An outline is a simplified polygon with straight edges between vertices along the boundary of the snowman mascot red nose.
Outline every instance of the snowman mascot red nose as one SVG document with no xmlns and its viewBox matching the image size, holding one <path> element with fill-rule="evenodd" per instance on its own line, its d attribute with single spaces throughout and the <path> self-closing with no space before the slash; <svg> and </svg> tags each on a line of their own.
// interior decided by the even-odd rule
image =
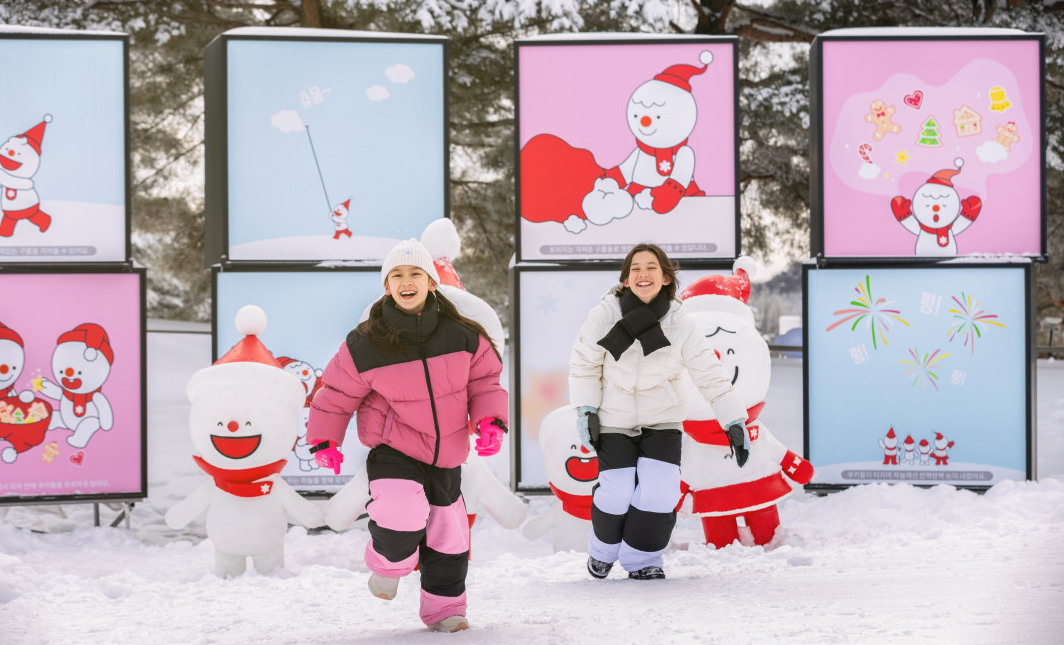
<svg viewBox="0 0 1064 645">
<path fill-rule="evenodd" d="M 193 460 L 210 478 L 166 513 L 165 520 L 171 528 L 181 528 L 206 510 L 206 531 L 215 548 L 215 573 L 224 578 L 244 573 L 248 556 L 259 573 L 266 574 L 284 567 L 283 543 L 288 527 L 287 512 L 301 525 L 311 527 L 323 524 L 322 510 L 296 493 L 279 475 L 296 441 L 300 414 L 305 400 L 305 390 L 299 379 L 284 370 L 258 337 L 266 327 L 266 315 L 261 309 L 250 304 L 236 314 L 236 327 L 245 337 L 212 365 L 193 374 L 185 388 L 191 404 L 189 426 L 195 453 Z"/>
<path fill-rule="evenodd" d="M 779 520 L 776 504 L 793 491 L 788 479 L 799 484 L 806 484 L 814 474 L 812 465 L 779 442 L 758 418 L 766 403 L 771 366 L 768 346 L 757 331 L 753 314 L 748 304 L 756 264 L 746 256 L 736 259 L 732 276 L 714 275 L 695 281 L 680 296 L 732 377 L 732 382 L 747 408 L 747 431 L 750 442 L 749 459 L 741 469 L 730 449 L 728 439 L 711 409 L 696 393 L 693 383 L 688 382 L 689 418 L 684 423 L 685 438 L 681 460 L 682 490 L 686 493 L 680 509 L 701 517 L 707 544 L 722 548 L 735 541 L 764 545 L 774 537 Z M 738 520 L 742 516 L 751 534 L 740 535 Z"/>
</svg>

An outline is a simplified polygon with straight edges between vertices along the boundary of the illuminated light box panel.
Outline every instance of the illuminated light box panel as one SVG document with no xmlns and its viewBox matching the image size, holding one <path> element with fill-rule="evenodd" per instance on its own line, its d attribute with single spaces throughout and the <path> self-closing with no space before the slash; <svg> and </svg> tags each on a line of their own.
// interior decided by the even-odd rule
<svg viewBox="0 0 1064 645">
<path fill-rule="evenodd" d="M 913 28 L 874 28 L 829 31 L 815 38 L 811 53 L 811 246 L 813 254 L 829 258 L 901 258 L 913 260 L 976 255 L 1016 255 L 1042 260 L 1046 256 L 1044 35 L 1004 29 Z"/>
<path fill-rule="evenodd" d="M 239 28 L 223 33 L 205 48 L 206 162 L 206 264 L 225 262 L 352 260 L 379 261 L 396 242 L 419 235 L 430 221 L 449 215 L 448 104 L 447 39 L 443 37 L 334 30 L 286 28 Z"/>
<path fill-rule="evenodd" d="M 1002 481 L 1033 479 L 1036 462 L 1033 443 L 1035 372 L 1033 345 L 1032 265 L 1026 260 L 1009 263 L 967 263 L 957 260 L 944 263 L 818 267 L 811 263 L 803 265 L 805 347 L 805 454 L 817 471 L 808 488 L 833 488 L 876 482 L 922 485 L 948 484 L 964 488 L 984 489 Z"/>
<path fill-rule="evenodd" d="M 5 25 L 0 37 L 0 60 L 15 62 L 0 69 L 0 124 L 0 232 L 0 265 L 18 263 L 81 263 L 128 262 L 130 258 L 130 228 L 128 36 L 123 33 L 24 28 Z"/>
<path fill-rule="evenodd" d="M 73 270 L 9 267 L 0 276 L 0 288 L 5 304 L 0 320 L 0 364 L 8 368 L 0 373 L 0 505 L 141 500 L 147 496 L 145 270 L 136 266 L 122 269 L 90 267 Z"/>
<path fill-rule="evenodd" d="M 550 261 L 622 260 L 628 249 L 648 236 L 676 259 L 728 259 L 739 255 L 738 41 L 736 37 L 607 35 L 582 34 L 578 36 L 545 36 L 515 41 L 517 262 Z"/>
</svg>

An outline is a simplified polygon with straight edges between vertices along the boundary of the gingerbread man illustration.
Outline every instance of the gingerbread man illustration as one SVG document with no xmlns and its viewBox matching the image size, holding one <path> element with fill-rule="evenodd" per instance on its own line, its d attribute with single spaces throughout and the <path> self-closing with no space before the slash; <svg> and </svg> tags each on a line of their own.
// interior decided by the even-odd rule
<svg viewBox="0 0 1064 645">
<path fill-rule="evenodd" d="M 1006 151 L 1011 152 L 1011 144 L 1020 140 L 1020 137 L 1017 133 L 1018 128 L 1015 122 L 1010 121 L 1003 126 L 1001 125 L 995 126 L 999 136 L 994 140 L 1003 147 Z"/>
<path fill-rule="evenodd" d="M 877 99 L 870 104 L 870 113 L 865 115 L 865 121 L 875 124 L 876 130 L 873 136 L 873 140 L 881 140 L 888 133 L 900 133 L 902 129 L 901 126 L 892 122 L 892 117 L 896 110 L 896 106 L 887 106 L 884 101 Z"/>
</svg>

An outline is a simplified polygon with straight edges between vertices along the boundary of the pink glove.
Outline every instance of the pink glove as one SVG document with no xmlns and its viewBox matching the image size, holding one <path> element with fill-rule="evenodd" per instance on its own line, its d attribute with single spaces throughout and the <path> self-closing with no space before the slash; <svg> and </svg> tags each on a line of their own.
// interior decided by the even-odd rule
<svg viewBox="0 0 1064 645">
<path fill-rule="evenodd" d="M 339 446 L 333 441 L 323 441 L 310 448 L 310 452 L 314 455 L 316 463 L 321 467 L 332 468 L 335 474 L 339 475 L 342 462 L 344 458 L 342 453 L 338 449 Z"/>
<path fill-rule="evenodd" d="M 479 456 L 491 456 L 497 454 L 501 448 L 503 436 L 507 429 L 501 420 L 485 418 L 478 423 L 478 432 L 479 436 L 475 444 L 476 451 Z"/>
</svg>

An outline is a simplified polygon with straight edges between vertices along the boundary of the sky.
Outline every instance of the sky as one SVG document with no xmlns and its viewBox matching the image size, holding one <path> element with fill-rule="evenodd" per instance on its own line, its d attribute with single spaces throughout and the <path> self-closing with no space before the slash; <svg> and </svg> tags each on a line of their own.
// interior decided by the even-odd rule
<svg viewBox="0 0 1064 645">
<path fill-rule="evenodd" d="M 630 581 L 617 566 L 607 580 L 593 580 L 586 572 L 583 552 L 553 552 L 550 533 L 535 542 L 481 514 L 474 525 L 468 586 L 470 630 L 446 636 L 428 632 L 417 616 L 418 573 L 402 581 L 395 601 L 370 597 L 362 554 L 369 535 L 360 523 L 342 533 L 291 526 L 285 538 L 286 574 L 266 577 L 253 572 L 226 581 L 213 576 L 213 547 L 200 518 L 181 531 L 167 528 L 162 516 L 205 478 L 192 462 L 184 385 L 193 372 L 210 364 L 210 335 L 201 333 L 149 333 L 148 338 L 149 493 L 115 529 L 108 526 L 118 515 L 118 507 L 100 506 L 102 528 L 93 527 L 93 505 L 0 506 L 0 621 L 5 645 L 148 643 L 154 644 L 341 643 L 569 643 L 1054 643 L 1064 628 L 1064 420 L 1064 362 L 1038 362 L 1038 481 L 999 483 L 983 495 L 947 486 L 861 485 L 821 497 L 798 490 L 780 504 L 781 528 L 767 548 L 734 544 L 718 551 L 704 545 L 698 520 L 681 516 L 665 559 L 666 581 Z M 776 363 L 767 400 L 792 408 L 791 422 L 774 421 L 774 435 L 791 448 L 801 445 L 801 369 Z M 549 495 L 528 497 L 529 518 L 545 512 L 554 501 Z"/>
</svg>

